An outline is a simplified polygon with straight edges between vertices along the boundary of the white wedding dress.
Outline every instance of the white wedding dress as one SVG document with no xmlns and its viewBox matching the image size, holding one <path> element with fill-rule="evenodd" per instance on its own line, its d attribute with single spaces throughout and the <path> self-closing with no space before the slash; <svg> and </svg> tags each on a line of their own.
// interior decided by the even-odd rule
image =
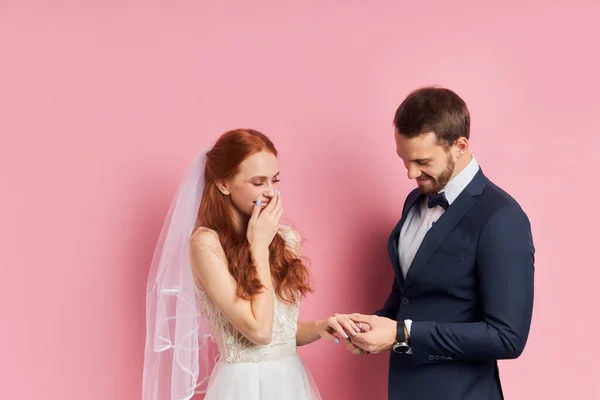
<svg viewBox="0 0 600 400">
<path fill-rule="evenodd" d="M 287 304 L 276 298 L 274 310 L 273 335 L 271 343 L 267 345 L 256 345 L 243 336 L 228 320 L 218 308 L 204 290 L 196 288 L 204 312 L 210 323 L 212 333 L 219 349 L 220 357 L 212 372 L 204 400 L 321 400 L 319 392 L 312 378 L 297 354 L 296 338 L 299 303 Z M 286 233 L 281 232 L 283 237 L 289 237 Z"/>
</svg>

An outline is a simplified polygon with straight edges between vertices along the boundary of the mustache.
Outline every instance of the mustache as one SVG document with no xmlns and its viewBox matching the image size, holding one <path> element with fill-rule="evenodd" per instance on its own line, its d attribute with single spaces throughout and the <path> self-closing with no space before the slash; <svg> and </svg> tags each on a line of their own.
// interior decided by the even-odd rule
<svg viewBox="0 0 600 400">
<path fill-rule="evenodd" d="M 435 180 L 434 178 L 426 174 L 422 173 L 423 174 L 416 179 L 422 180 L 425 179 L 430 179 Z"/>
</svg>

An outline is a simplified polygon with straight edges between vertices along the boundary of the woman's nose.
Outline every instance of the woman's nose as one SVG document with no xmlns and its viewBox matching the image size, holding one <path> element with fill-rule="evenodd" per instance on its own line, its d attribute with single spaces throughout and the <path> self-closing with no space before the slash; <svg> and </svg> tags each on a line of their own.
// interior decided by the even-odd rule
<svg viewBox="0 0 600 400">
<path fill-rule="evenodd" d="M 272 198 L 275 196 L 276 190 L 271 182 L 267 187 L 264 193 L 265 196 L 271 198 Z"/>
</svg>

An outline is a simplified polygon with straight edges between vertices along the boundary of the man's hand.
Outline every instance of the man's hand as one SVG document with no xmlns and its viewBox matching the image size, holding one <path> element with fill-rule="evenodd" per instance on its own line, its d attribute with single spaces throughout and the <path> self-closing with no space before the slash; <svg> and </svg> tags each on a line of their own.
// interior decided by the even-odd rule
<svg viewBox="0 0 600 400">
<path fill-rule="evenodd" d="M 354 323 L 370 327 L 369 332 L 362 332 L 355 335 L 351 338 L 352 343 L 356 346 L 367 352 L 374 353 L 379 353 L 391 349 L 396 339 L 397 325 L 397 321 L 386 318 L 373 315 L 351 314 L 350 318 Z"/>
</svg>

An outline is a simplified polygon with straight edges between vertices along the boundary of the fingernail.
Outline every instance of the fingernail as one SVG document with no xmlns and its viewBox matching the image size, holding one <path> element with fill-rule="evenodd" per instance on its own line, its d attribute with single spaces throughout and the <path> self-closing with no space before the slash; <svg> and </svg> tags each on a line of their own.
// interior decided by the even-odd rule
<svg viewBox="0 0 600 400">
<path fill-rule="evenodd" d="M 355 331 L 357 332 L 355 333 L 360 333 L 360 329 L 357 328 Z"/>
<path fill-rule="evenodd" d="M 256 206 L 260 206 L 261 204 L 261 200 L 256 200 L 255 202 Z"/>
<path fill-rule="evenodd" d="M 348 335 L 346 334 L 344 334 L 345 338 L 348 339 L 349 339 Z"/>
<path fill-rule="evenodd" d="M 279 189 L 276 189 L 276 192 L 279 196 L 280 194 L 280 193 Z"/>
<path fill-rule="evenodd" d="M 336 344 L 339 344 L 340 343 L 339 339 L 336 338 L 335 341 Z"/>
</svg>

